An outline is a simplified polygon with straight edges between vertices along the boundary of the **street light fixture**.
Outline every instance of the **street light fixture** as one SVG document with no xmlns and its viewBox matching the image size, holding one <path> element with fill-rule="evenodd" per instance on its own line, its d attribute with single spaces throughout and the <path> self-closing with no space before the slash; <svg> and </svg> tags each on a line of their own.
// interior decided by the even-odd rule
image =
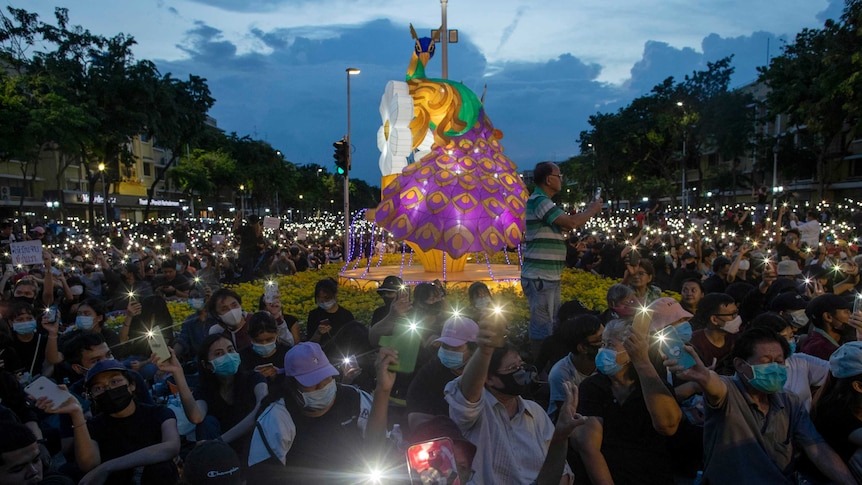
<svg viewBox="0 0 862 485">
<path fill-rule="evenodd" d="M 344 175 L 344 238 L 343 245 L 344 243 L 343 255 L 348 262 L 349 236 L 349 222 L 350 217 L 349 204 L 349 171 L 351 167 L 351 132 L 350 99 L 351 95 L 350 82 L 351 75 L 358 75 L 361 71 L 357 68 L 348 67 L 346 70 L 347 84 L 347 158 L 346 169 Z"/>
<path fill-rule="evenodd" d="M 105 175 L 106 165 L 103 163 L 99 163 L 98 168 L 100 175 L 103 191 L 103 213 L 106 225 L 108 222 L 107 196 L 107 188 L 105 184 Z"/>
</svg>

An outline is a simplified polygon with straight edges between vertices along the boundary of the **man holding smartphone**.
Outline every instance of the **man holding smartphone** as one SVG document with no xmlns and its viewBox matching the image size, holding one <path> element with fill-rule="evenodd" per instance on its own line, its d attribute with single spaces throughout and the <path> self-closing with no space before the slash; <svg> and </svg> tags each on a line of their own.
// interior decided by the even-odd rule
<svg viewBox="0 0 862 485">
<path fill-rule="evenodd" d="M 596 198 L 585 211 L 574 215 L 566 213 L 550 199 L 562 190 L 563 180 L 559 166 L 551 162 L 541 162 L 534 168 L 534 180 L 536 187 L 526 204 L 526 244 L 521 275 L 521 284 L 530 306 L 529 334 L 531 341 L 531 357 L 536 360 L 542 341 L 552 333 L 561 298 L 560 291 L 560 282 L 566 256 L 566 244 L 563 232 L 583 226 L 590 218 L 602 210 L 602 198 Z"/>
</svg>

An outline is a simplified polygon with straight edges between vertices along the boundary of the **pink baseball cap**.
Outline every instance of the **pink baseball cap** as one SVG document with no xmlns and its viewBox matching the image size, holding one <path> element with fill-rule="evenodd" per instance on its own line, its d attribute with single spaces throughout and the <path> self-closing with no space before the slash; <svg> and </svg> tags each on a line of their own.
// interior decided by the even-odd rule
<svg viewBox="0 0 862 485">
<path fill-rule="evenodd" d="M 333 376 L 337 376 L 339 373 L 331 364 L 319 344 L 311 342 L 301 342 L 290 349 L 286 354 L 284 360 L 284 374 L 293 377 L 302 385 L 308 387 L 316 385 L 327 377 Z"/>
<path fill-rule="evenodd" d="M 683 318 L 691 318 L 693 315 L 682 308 L 680 304 L 674 298 L 668 297 L 664 297 L 656 300 L 647 307 L 651 312 L 651 320 L 649 329 L 652 331 L 660 330 L 673 323 Z"/>
<path fill-rule="evenodd" d="M 446 321 L 443 327 L 442 336 L 434 341 L 441 342 L 453 347 L 457 347 L 469 342 L 476 342 L 478 336 L 479 328 L 478 324 L 471 319 L 461 316 L 453 316 Z"/>
</svg>

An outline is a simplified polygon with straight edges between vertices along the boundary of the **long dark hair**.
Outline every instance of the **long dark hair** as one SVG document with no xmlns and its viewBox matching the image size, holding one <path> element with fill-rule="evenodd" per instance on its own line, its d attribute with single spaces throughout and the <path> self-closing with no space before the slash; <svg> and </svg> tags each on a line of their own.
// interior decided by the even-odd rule
<svg viewBox="0 0 862 485">
<path fill-rule="evenodd" d="M 819 419 L 828 419 L 829 415 L 839 409 L 844 409 L 852 412 L 861 407 L 862 407 L 862 396 L 851 387 L 855 381 L 862 381 L 862 374 L 844 378 L 835 378 L 830 371 L 828 374 L 823 386 L 817 391 L 812 401 L 811 414 L 812 421 L 817 423 Z"/>
<path fill-rule="evenodd" d="M 199 367 L 200 384 L 201 388 L 207 390 L 213 390 L 218 389 L 219 385 L 218 378 L 207 364 L 209 363 L 208 354 L 210 348 L 217 340 L 224 339 L 232 343 L 230 339 L 221 333 L 209 335 L 203 340 L 198 350 L 197 357 L 198 369 Z"/>
</svg>

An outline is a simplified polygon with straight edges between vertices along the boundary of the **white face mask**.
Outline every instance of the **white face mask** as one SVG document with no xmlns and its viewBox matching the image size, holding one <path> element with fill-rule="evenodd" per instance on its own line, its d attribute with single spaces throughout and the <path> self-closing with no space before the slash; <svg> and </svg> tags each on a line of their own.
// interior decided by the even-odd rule
<svg viewBox="0 0 862 485">
<path fill-rule="evenodd" d="M 73 296 L 80 296 L 84 291 L 83 286 L 79 285 L 74 285 L 70 287 L 70 292 L 71 292 Z"/>
<path fill-rule="evenodd" d="M 201 269 L 205 269 L 206 268 L 208 263 L 204 261 L 201 261 L 200 264 Z"/>
<path fill-rule="evenodd" d="M 474 304 L 477 309 L 483 310 L 491 307 L 492 303 L 492 301 L 490 297 L 481 297 L 476 299 Z"/>
<path fill-rule="evenodd" d="M 735 318 L 725 323 L 723 327 L 721 327 L 724 331 L 730 334 L 734 334 L 738 333 L 741 327 L 742 321 L 741 317 L 738 314 Z"/>
<path fill-rule="evenodd" d="M 790 314 L 792 321 L 793 326 L 800 328 L 805 326 L 809 323 L 809 319 L 806 314 L 804 309 L 799 309 L 801 310 L 790 311 Z"/>
<path fill-rule="evenodd" d="M 318 305 L 323 310 L 327 311 L 331 309 L 335 306 L 336 302 L 336 300 L 335 299 L 324 302 L 319 302 Z"/>
<path fill-rule="evenodd" d="M 746 271 L 750 269 L 750 261 L 744 259 L 739 262 L 738 269 L 741 271 Z"/>
<path fill-rule="evenodd" d="M 323 388 L 313 391 L 301 393 L 304 401 L 304 409 L 311 411 L 319 411 L 328 407 L 332 402 L 334 400 L 337 388 L 334 380 L 332 380 Z"/>
<path fill-rule="evenodd" d="M 221 321 L 226 325 L 233 327 L 237 326 L 242 320 L 243 313 L 241 308 L 234 308 L 224 314 L 220 315 Z"/>
</svg>

